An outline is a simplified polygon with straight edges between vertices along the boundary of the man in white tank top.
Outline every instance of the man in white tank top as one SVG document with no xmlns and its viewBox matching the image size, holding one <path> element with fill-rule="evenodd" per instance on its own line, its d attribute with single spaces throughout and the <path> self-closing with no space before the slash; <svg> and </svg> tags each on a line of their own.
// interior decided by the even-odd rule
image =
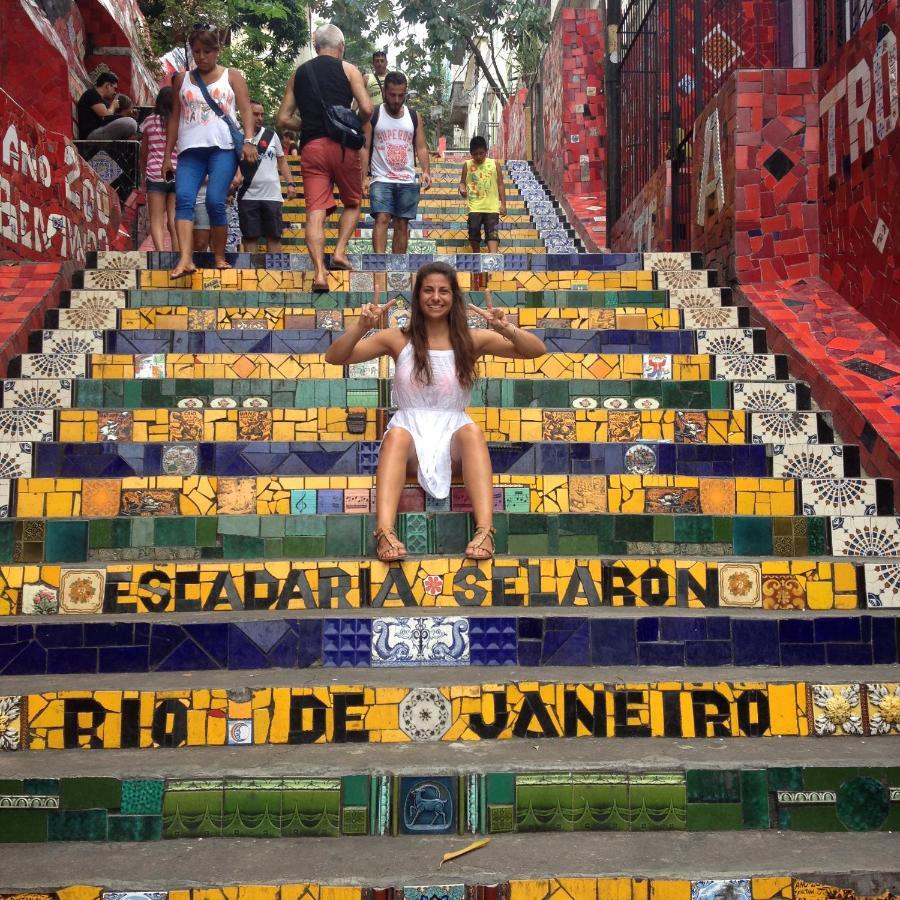
<svg viewBox="0 0 900 900">
<path fill-rule="evenodd" d="M 416 218 L 420 187 L 414 167 L 417 159 L 422 170 L 421 189 L 428 190 L 431 184 L 429 153 L 425 139 L 424 123 L 417 113 L 406 106 L 407 78 L 399 72 L 389 72 L 383 82 L 384 103 L 375 109 L 371 122 L 365 124 L 366 144 L 361 152 L 363 171 L 370 173 L 364 182 L 364 195 L 369 195 L 371 212 L 375 220 L 373 232 L 373 249 L 375 253 L 386 253 L 388 227 L 393 224 L 392 252 L 399 255 L 407 252 L 409 233 L 409 221 Z"/>
</svg>

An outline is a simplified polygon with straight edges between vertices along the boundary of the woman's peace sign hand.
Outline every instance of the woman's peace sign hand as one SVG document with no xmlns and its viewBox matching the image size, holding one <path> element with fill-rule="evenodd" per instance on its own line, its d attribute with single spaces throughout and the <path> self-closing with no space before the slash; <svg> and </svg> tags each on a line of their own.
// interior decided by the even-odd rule
<svg viewBox="0 0 900 900">
<path fill-rule="evenodd" d="M 485 309 L 481 308 L 470 303 L 468 308 L 483 318 L 488 326 L 505 337 L 509 338 L 509 334 L 513 328 L 512 324 L 506 320 L 506 312 L 501 309 L 497 309 L 492 306 L 490 289 L 486 288 L 484 292 L 485 298 Z"/>
<path fill-rule="evenodd" d="M 359 326 L 362 331 L 366 332 L 372 329 L 381 327 L 383 318 L 398 302 L 396 297 L 383 305 L 379 304 L 379 290 L 376 288 L 374 292 L 373 302 L 365 304 L 361 307 L 359 315 Z"/>
</svg>

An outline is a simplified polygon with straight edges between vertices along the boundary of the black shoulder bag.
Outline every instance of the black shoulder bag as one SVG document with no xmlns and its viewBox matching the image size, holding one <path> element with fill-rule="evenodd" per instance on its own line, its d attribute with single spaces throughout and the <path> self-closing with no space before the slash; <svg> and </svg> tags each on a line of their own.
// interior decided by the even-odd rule
<svg viewBox="0 0 900 900">
<path fill-rule="evenodd" d="M 348 107 L 336 104 L 326 105 L 321 93 L 313 67 L 310 62 L 307 69 L 312 87 L 322 107 L 324 128 L 328 137 L 338 143 L 346 149 L 359 150 L 364 146 L 365 140 L 360 120 L 357 114 Z"/>
<path fill-rule="evenodd" d="M 275 134 L 274 129 L 268 128 L 264 130 L 257 143 L 258 157 L 257 163 L 251 164 L 241 165 L 241 169 L 243 180 L 236 194 L 237 200 L 241 200 L 249 189 L 256 174 L 261 164 L 263 155 L 267 150 Z"/>
</svg>

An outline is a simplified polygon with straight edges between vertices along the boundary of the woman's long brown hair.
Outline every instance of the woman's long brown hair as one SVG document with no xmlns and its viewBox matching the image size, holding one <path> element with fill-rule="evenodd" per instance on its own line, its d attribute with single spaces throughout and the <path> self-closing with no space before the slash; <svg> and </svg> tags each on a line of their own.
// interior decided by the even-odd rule
<svg viewBox="0 0 900 900">
<path fill-rule="evenodd" d="M 420 293 L 425 280 L 429 275 L 436 274 L 446 277 L 450 285 L 453 299 L 449 314 L 449 336 L 454 355 L 457 378 L 466 391 L 472 388 L 477 378 L 477 357 L 467 318 L 466 303 L 454 268 L 444 262 L 432 262 L 424 265 L 417 272 L 413 292 L 409 324 L 404 333 L 409 335 L 413 350 L 414 366 L 414 378 L 421 384 L 432 385 L 432 371 L 428 349 L 428 338 L 425 319 L 420 309 Z"/>
</svg>

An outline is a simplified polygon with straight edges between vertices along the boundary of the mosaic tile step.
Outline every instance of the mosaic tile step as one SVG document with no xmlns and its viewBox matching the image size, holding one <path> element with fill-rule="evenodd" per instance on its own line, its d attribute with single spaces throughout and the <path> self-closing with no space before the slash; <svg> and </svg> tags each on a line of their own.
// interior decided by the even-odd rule
<svg viewBox="0 0 900 900">
<path fill-rule="evenodd" d="M 311 271 L 268 268 L 219 270 L 198 268 L 192 276 L 172 279 L 168 270 L 85 270 L 73 285 L 87 289 L 182 289 L 232 291 L 312 291 L 313 276 Z M 491 270 L 481 254 L 476 256 L 468 270 L 460 267 L 458 277 L 461 288 L 466 291 L 473 287 L 473 275 L 489 272 L 487 286 L 496 291 L 565 291 L 582 289 L 586 291 L 648 291 L 656 288 L 653 272 L 603 272 L 568 269 L 564 271 Z M 366 274 L 332 270 L 328 277 L 330 291 L 351 291 L 350 274 Z M 712 304 L 712 298 L 720 299 L 720 288 L 699 288 L 694 290 L 675 292 L 687 297 L 709 298 L 707 305 L 721 305 L 721 301 Z M 379 257 L 372 255 L 370 272 L 390 272 L 389 257 Z M 301 260 L 302 255 L 286 253 L 285 258 Z M 522 255 L 521 263 L 542 257 Z"/>
<path fill-rule="evenodd" d="M 319 354 L 266 353 L 222 354 L 89 354 L 62 353 L 58 354 L 25 354 L 10 361 L 8 377 L 39 378 L 204 378 L 219 379 L 300 378 L 388 377 L 390 358 L 347 366 L 327 364 Z M 479 364 L 480 373 L 487 378 L 700 380 L 715 379 L 731 381 L 762 380 L 785 380 L 789 377 L 786 357 L 779 355 L 647 354 L 605 354 L 549 353 L 536 359 L 507 359 L 486 356 Z"/>
<path fill-rule="evenodd" d="M 454 254 L 453 265 L 460 271 L 496 271 L 520 269 L 547 272 L 631 272 L 645 274 L 640 254 L 529 254 L 523 260 L 520 254 L 500 253 L 481 254 L 466 252 Z M 179 257 L 173 252 L 111 251 L 98 251 L 86 259 L 85 270 L 167 270 L 173 268 Z M 309 262 L 285 253 L 231 253 L 225 256 L 236 270 L 251 269 L 310 271 Z M 435 258 L 433 254 L 395 254 L 353 253 L 357 246 L 348 250 L 354 256 L 362 256 L 360 269 L 364 271 L 414 271 Z M 673 284 L 670 273 L 657 273 L 661 288 L 701 285 L 699 275 L 706 274 L 702 286 L 712 286 L 710 275 L 702 270 L 695 270 L 698 274 L 695 285 Z M 213 254 L 196 254 L 196 263 L 202 268 L 212 269 Z M 525 261 L 525 266 L 515 265 Z"/>
<path fill-rule="evenodd" d="M 366 281 L 365 289 L 317 294 L 301 291 L 290 292 L 250 290 L 234 290 L 224 298 L 214 285 L 190 289 L 114 290 L 74 289 L 63 301 L 71 304 L 71 313 L 66 307 L 59 311 L 59 326 L 78 328 L 115 328 L 115 325 L 100 325 L 108 319 L 111 309 L 154 307 L 168 305 L 205 309 L 233 306 L 260 308 L 294 306 L 301 310 L 356 309 L 373 299 L 373 282 Z M 498 306 L 517 308 L 663 309 L 669 306 L 669 292 L 657 290 L 627 291 L 578 290 L 518 291 L 514 290 L 497 290 L 492 299 Z M 731 299 L 730 288 L 716 288 L 700 296 L 696 306 L 683 307 L 672 304 L 673 308 L 684 309 L 684 315 L 709 316 L 709 327 L 726 326 L 731 320 L 721 320 L 723 306 L 729 307 Z M 389 294 L 409 300 L 410 288 L 390 288 L 391 280 L 388 272 Z M 483 306 L 483 291 L 469 291 L 470 301 Z"/>
<path fill-rule="evenodd" d="M 396 880 L 396 869 L 392 868 L 390 875 L 376 875 L 371 860 L 363 853 L 361 860 L 372 887 L 310 882 L 274 884 L 272 877 L 266 885 L 247 884 L 245 879 L 222 887 L 180 888 L 188 879 L 161 882 L 172 888 L 161 891 L 147 890 L 147 883 L 159 888 L 161 881 L 144 876 L 143 890 L 125 892 L 84 885 L 56 889 L 49 893 L 9 893 L 9 900 L 134 900 L 207 900 L 211 896 L 228 900 L 251 898 L 259 900 L 428 900 L 435 896 L 456 900 L 534 900 L 541 897 L 565 896 L 578 900 L 613 896 L 622 900 L 645 900 L 649 897 L 671 900 L 704 900 L 712 895 L 726 893 L 737 900 L 770 900 L 774 897 L 825 898 L 840 896 L 841 900 L 891 900 L 893 894 L 884 891 L 876 898 L 870 888 L 862 887 L 858 890 L 830 885 L 828 874 L 794 878 L 789 875 L 675 881 L 662 878 L 558 878 L 554 876 L 533 881 L 517 880 L 483 884 L 443 884 L 385 887 L 392 877 Z M 148 868 L 165 871 L 167 861 L 153 858 Z M 689 855 L 688 863 L 693 875 L 700 860 Z M 873 874 L 874 879 L 893 884 L 890 875 Z M 577 846 L 572 858 L 579 858 L 590 848 Z M 835 871 L 833 879 L 845 885 L 848 880 Z M 496 861 L 497 871 L 506 870 L 510 864 Z M 844 847 L 842 858 L 852 858 L 850 847 Z M 867 857 L 876 858 L 883 848 L 877 847 Z M 753 872 L 770 870 L 756 862 Z M 569 834 L 566 845 L 575 843 Z M 236 819 L 237 809 L 229 813 Z M 204 864 L 214 864 L 212 860 L 203 860 Z"/>
<path fill-rule="evenodd" d="M 900 730 L 883 728 L 882 710 L 892 717 L 900 684 L 890 680 L 891 667 L 867 667 L 868 679 L 811 680 L 831 670 L 809 666 L 809 679 L 788 679 L 776 669 L 747 670 L 746 680 L 712 680 L 704 669 L 682 669 L 678 680 L 658 680 L 618 667 L 625 677 L 546 680 L 478 682 L 495 670 L 471 667 L 448 684 L 446 672 L 422 670 L 414 687 L 408 687 L 395 672 L 367 670 L 367 685 L 354 681 L 356 672 L 333 671 L 318 683 L 308 673 L 283 670 L 276 686 L 235 686 L 230 672 L 156 673 L 154 681 L 161 685 L 177 676 L 179 687 L 140 690 L 135 676 L 117 676 L 119 688 L 90 688 L 91 678 L 101 682 L 109 676 L 70 676 L 71 689 L 9 694 L 3 701 L 9 724 L 5 750 L 20 751 L 219 746 L 234 742 L 235 723 L 242 722 L 242 744 L 387 743 L 556 739 L 565 738 L 619 739 L 641 737 L 698 739 L 794 736 L 824 739 L 854 735 L 879 738 L 887 749 Z"/>
<path fill-rule="evenodd" d="M 682 515 L 617 513 L 499 513 L 494 514 L 496 553 L 514 555 L 670 555 L 691 546 L 700 555 L 789 558 L 799 556 L 873 557 L 891 561 L 900 555 L 900 518 L 889 516 Z M 0 520 L 0 562 L 37 563 L 137 561 L 150 555 L 159 560 L 244 560 L 330 556 L 349 558 L 374 555 L 374 514 L 309 514 L 145 517 L 109 517 L 88 519 Z M 474 531 L 471 514 L 449 512 L 403 513 L 398 516 L 397 532 L 412 556 L 449 554 L 461 556 Z"/>
<path fill-rule="evenodd" d="M 114 326 L 105 330 L 144 330 L 207 331 L 248 329 L 261 330 L 304 330 L 316 329 L 339 330 L 348 328 L 357 319 L 357 310 L 304 310 L 291 307 L 225 307 L 207 309 L 183 306 L 179 307 L 145 307 L 138 309 L 122 309 L 117 312 Z M 508 319 L 523 328 L 608 329 L 660 330 L 706 327 L 703 323 L 698 324 L 689 310 L 627 308 L 617 309 L 511 307 L 506 309 Z M 749 307 L 721 307 L 717 312 L 725 314 L 726 320 L 712 327 L 731 328 L 745 328 L 749 319 Z M 72 310 L 50 310 L 46 317 L 46 328 L 64 327 Z M 400 301 L 389 314 L 389 322 L 395 323 L 394 309 L 408 309 L 408 301 Z M 64 323 L 60 326 L 60 315 L 64 313 Z"/>
<path fill-rule="evenodd" d="M 775 829 L 797 831 L 893 831 L 900 825 L 900 769 L 887 767 L 801 767 L 711 770 L 695 768 L 640 773 L 543 771 L 525 772 L 446 772 L 436 767 L 433 774 L 347 774 L 336 777 L 289 775 L 277 777 L 67 777 L 43 779 L 9 778 L 0 797 L 0 840 L 11 843 L 77 841 L 145 841 L 180 838 L 261 837 L 311 837 L 482 834 L 593 831 L 710 831 Z"/>
<path fill-rule="evenodd" d="M 725 479 L 647 475 L 548 476 L 498 475 L 494 477 L 494 509 L 498 512 L 587 512 L 742 515 L 889 515 L 894 511 L 891 480 L 885 479 L 835 479 L 802 481 L 748 478 Z M 168 476 L 156 478 L 96 479 L 21 479 L 0 484 L 8 499 L 9 518 L 50 518 L 124 516 L 323 514 L 374 512 L 375 479 L 371 476 L 320 478 L 231 478 Z M 462 483 L 455 484 L 446 500 L 434 500 L 413 479 L 403 491 L 399 509 L 404 512 L 471 512 L 471 504 Z"/>
<path fill-rule="evenodd" d="M 387 565 L 374 559 L 346 560 L 323 558 L 240 563 L 204 562 L 113 562 L 94 568 L 76 568 L 50 564 L 16 564 L 0 566 L 0 615 L 38 616 L 100 614 L 111 615 L 264 611 L 277 615 L 290 610 L 409 609 L 625 608 L 742 609 L 769 611 L 881 609 L 900 607 L 900 563 L 838 562 L 799 558 L 746 563 L 680 556 L 673 557 L 587 558 L 502 558 L 477 563 L 460 559 L 428 558 Z M 798 642 L 813 643 L 809 628 L 798 625 Z M 877 623 L 873 630 L 877 642 L 890 641 L 890 635 Z"/>
<path fill-rule="evenodd" d="M 177 623 L 152 621 L 65 622 L 0 626 L 0 676 L 25 676 L 329 668 L 400 668 L 494 666 L 546 667 L 551 666 L 689 666 L 693 667 L 746 666 L 789 667 L 811 665 L 848 666 L 895 665 L 898 661 L 899 612 L 896 616 L 822 616 L 802 619 L 749 616 L 604 618 L 580 616 L 400 616 L 365 618 L 281 618 L 262 621 Z M 897 780 L 897 811 L 900 824 L 900 784 Z"/>
<path fill-rule="evenodd" d="M 466 228 L 430 228 L 426 231 L 420 229 L 419 234 L 428 234 L 428 239 L 415 239 L 411 235 L 409 253 L 435 253 L 439 255 L 454 254 L 458 252 L 468 252 L 470 247 Z M 519 228 L 514 231 L 506 231 L 502 238 L 504 251 L 516 253 L 543 254 L 547 252 L 547 248 L 536 230 Z M 371 238 L 361 237 L 372 232 L 373 222 L 362 221 L 356 232 L 360 237 L 354 238 L 348 249 L 354 253 L 374 253 Z M 296 228 L 296 223 L 291 223 L 293 227 L 282 238 L 282 248 L 294 252 L 305 252 L 305 241 L 302 228 Z M 325 253 L 330 254 L 335 249 L 338 233 L 334 228 L 325 230 Z M 416 244 L 426 244 L 426 247 L 417 247 Z M 388 244 L 390 246 L 390 229 Z"/>
<path fill-rule="evenodd" d="M 31 334 L 28 348 L 34 353 L 53 354 L 77 354 L 232 353 L 290 353 L 301 354 L 324 353 L 342 332 L 335 328 L 323 328 L 275 331 L 242 327 L 237 329 L 205 331 L 189 330 L 120 330 L 108 331 L 47 330 Z M 766 354 L 765 331 L 752 329 L 676 330 L 610 329 L 606 330 L 575 330 L 562 327 L 543 327 L 530 330 L 544 342 L 549 353 L 613 354 L 621 353 L 704 354 Z M 353 316 L 344 326 L 355 320 Z"/>
<path fill-rule="evenodd" d="M 213 379 L 7 379 L 0 382 L 1 406 L 6 409 L 103 408 L 241 408 L 390 407 L 390 384 L 388 380 L 355 378 L 288 381 Z M 650 381 L 639 379 L 627 381 L 504 379 L 480 379 L 473 389 L 472 402 L 475 407 L 535 407 L 584 410 L 602 408 L 609 411 L 666 409 L 685 410 L 722 410 L 731 408 L 733 392 L 739 390 L 740 407 L 751 408 L 750 403 L 768 403 L 774 409 L 809 409 L 809 394 L 805 385 L 788 382 L 736 382 L 733 387 L 725 381 Z"/>
<path fill-rule="evenodd" d="M 0 477 L 116 477 L 174 475 L 244 476 L 249 475 L 373 475 L 377 466 L 378 442 L 351 442 L 124 444 L 113 442 L 74 444 L 0 442 Z M 727 445 L 659 443 L 607 444 L 555 442 L 528 443 L 505 442 L 488 446 L 495 474 L 570 474 L 575 475 L 642 474 L 730 477 L 859 477 L 859 456 L 856 447 L 829 445 Z"/>
<path fill-rule="evenodd" d="M 64 444 L 105 441 L 130 442 L 314 441 L 380 441 L 392 415 L 386 409 L 329 407 L 300 409 L 239 409 L 235 408 L 102 410 L 65 409 L 49 410 L 0 409 L 0 433 L 9 438 L 32 441 L 55 440 Z M 819 413 L 748 413 L 741 411 L 713 410 L 709 411 L 576 409 L 562 410 L 502 408 L 471 408 L 468 413 L 490 442 L 521 441 L 619 443 L 642 441 L 673 441 L 677 443 L 708 444 L 770 443 L 766 435 L 774 429 L 773 423 L 790 415 L 790 426 L 808 440 L 831 439 L 827 417 Z"/>
</svg>

